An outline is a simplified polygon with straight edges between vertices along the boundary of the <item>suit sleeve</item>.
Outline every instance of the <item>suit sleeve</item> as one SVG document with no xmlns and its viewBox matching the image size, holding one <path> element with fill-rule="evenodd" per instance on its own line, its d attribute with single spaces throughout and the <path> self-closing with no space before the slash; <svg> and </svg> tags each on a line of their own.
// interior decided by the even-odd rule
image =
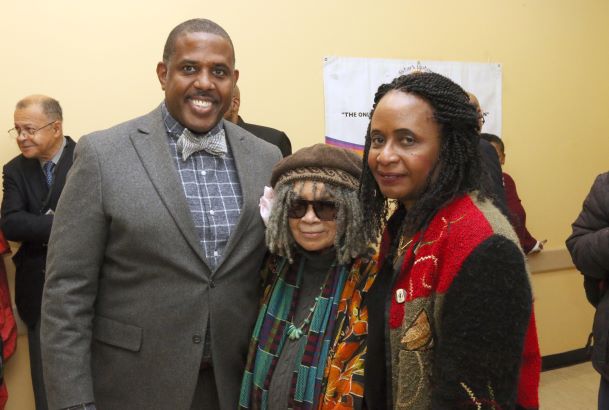
<svg viewBox="0 0 609 410">
<path fill-rule="evenodd" d="M 583 208 L 578 217 L 572 225 L 572 233 L 565 242 L 575 265 L 584 275 L 600 280 L 609 278 L 609 172 L 598 176 L 583 204 Z"/>
<path fill-rule="evenodd" d="M 100 160 L 90 140 L 83 136 L 76 149 L 74 165 L 58 204 L 50 241 L 47 263 L 47 275 L 43 295 L 41 338 L 43 365 L 49 408 L 65 408 L 81 403 L 94 402 L 90 357 L 94 304 L 98 287 L 98 279 L 104 256 L 107 231 L 106 219 L 104 214 Z"/>
<path fill-rule="evenodd" d="M 507 216 L 508 212 L 503 184 L 501 167 L 497 153 L 491 144 L 487 140 L 479 139 L 479 149 L 481 157 L 481 161 L 483 170 L 483 182 L 488 192 L 494 196 L 496 206 Z"/>
<path fill-rule="evenodd" d="M 19 180 L 23 180 L 23 176 L 20 177 L 15 170 L 5 166 L 3 171 L 3 195 L 0 226 L 8 240 L 20 242 L 35 242 L 44 243 L 48 242 L 53 221 L 53 215 L 43 215 L 31 212 L 31 204 L 28 204 L 28 200 L 23 186 L 20 186 Z"/>
<path fill-rule="evenodd" d="M 292 150 L 291 143 L 288 137 L 285 133 L 286 132 L 281 132 L 280 135 L 280 140 L 279 147 L 282 153 L 283 157 L 285 157 L 292 154 Z"/>
<path fill-rule="evenodd" d="M 502 236 L 494 235 L 479 245 L 465 261 L 445 296 L 440 317 L 439 332 L 432 373 L 432 409 L 467 409 L 471 408 L 492 409 L 498 408 L 507 409 L 513 408 L 515 404 L 524 339 L 531 313 L 532 295 L 523 255 L 516 244 Z"/>
<path fill-rule="evenodd" d="M 534 248 L 538 241 L 531 235 L 526 226 L 526 212 L 518 195 L 514 180 L 507 174 L 503 174 L 506 199 L 508 208 L 510 212 L 510 220 L 518 237 L 525 254 L 527 254 Z"/>
</svg>

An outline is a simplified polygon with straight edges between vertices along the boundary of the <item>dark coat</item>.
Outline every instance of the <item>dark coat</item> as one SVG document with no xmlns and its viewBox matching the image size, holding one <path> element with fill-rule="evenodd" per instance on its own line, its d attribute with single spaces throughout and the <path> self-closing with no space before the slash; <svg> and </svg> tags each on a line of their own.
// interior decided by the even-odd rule
<svg viewBox="0 0 609 410">
<path fill-rule="evenodd" d="M 503 178 L 501 166 L 496 150 L 489 142 L 483 139 L 479 139 L 479 151 L 481 156 L 481 160 L 483 173 L 483 185 L 487 192 L 492 195 L 496 206 L 510 219 L 506 199 L 506 195 L 503 184 Z"/>
<path fill-rule="evenodd" d="M 593 344 L 591 356 L 592 365 L 603 377 L 605 381 L 609 380 L 609 357 L 607 353 L 609 349 L 609 293 L 606 292 L 609 279 L 609 172 L 598 175 L 583 204 L 583 208 L 578 217 L 572 225 L 572 233 L 565 242 L 576 267 L 584 276 L 584 285 L 587 297 L 590 303 L 597 307 L 593 323 Z M 602 389 L 605 384 L 601 384 Z"/>
<path fill-rule="evenodd" d="M 566 241 L 566 245 L 570 252 L 573 262 L 578 270 L 585 276 L 585 284 L 587 297 L 594 306 L 600 301 L 601 292 L 599 284 L 603 280 L 609 280 L 609 172 L 598 175 L 584 203 L 582 211 L 572 225 L 572 233 Z"/>
<path fill-rule="evenodd" d="M 245 123 L 239 115 L 237 125 L 252 133 L 257 137 L 277 146 L 280 150 L 284 158 L 285 157 L 292 154 L 291 141 L 284 132 L 273 128 L 253 124 Z"/>
<path fill-rule="evenodd" d="M 75 143 L 70 137 L 66 137 L 66 144 L 56 168 L 53 183 L 49 191 L 39 160 L 25 158 L 22 154 L 16 157 L 3 167 L 3 197 L 1 209 L 0 227 L 9 241 L 21 242 L 21 247 L 13 258 L 16 267 L 15 288 L 15 298 L 19 314 L 23 321 L 33 327 L 39 319 L 46 264 L 47 244 L 49 239 L 54 216 L 46 213 L 55 209 L 66 180 L 66 175 L 72 164 Z"/>
</svg>

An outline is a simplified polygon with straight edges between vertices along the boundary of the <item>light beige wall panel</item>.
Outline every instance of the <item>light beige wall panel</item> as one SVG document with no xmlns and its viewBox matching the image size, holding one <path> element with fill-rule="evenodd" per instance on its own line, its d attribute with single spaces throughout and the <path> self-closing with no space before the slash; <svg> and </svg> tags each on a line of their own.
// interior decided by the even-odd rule
<svg viewBox="0 0 609 410">
<path fill-rule="evenodd" d="M 497 62 L 503 66 L 503 133 L 508 153 L 506 169 L 515 179 L 528 214 L 528 225 L 535 237 L 549 239 L 548 249 L 561 249 L 595 175 L 608 169 L 609 91 L 609 2 L 602 0 L 523 0 L 516 2 L 493 0 L 440 0 L 320 1 L 299 2 L 243 0 L 219 3 L 196 0 L 153 1 L 149 0 L 111 0 L 92 2 L 32 0 L 28 1 L 4 0 L 0 17 L 0 54 L 3 58 L 0 74 L 0 132 L 11 128 L 14 103 L 30 93 L 46 93 L 59 99 L 65 111 L 65 132 L 74 137 L 115 124 L 154 109 L 163 97 L 154 72 L 167 34 L 174 25 L 188 18 L 202 16 L 215 20 L 225 27 L 235 42 L 240 79 L 243 117 L 250 121 L 285 130 L 296 148 L 324 140 L 322 58 L 328 55 L 407 59 Z M 550 272 L 534 277 L 539 325 L 544 355 L 581 347 L 581 335 L 591 320 L 578 273 Z M 5 163 L 19 152 L 8 136 L 0 139 L 0 163 Z M 8 373 L 9 388 L 16 383 L 14 373 Z"/>
<path fill-rule="evenodd" d="M 34 399 L 31 385 L 30 368 L 28 350 L 28 344 L 27 335 L 23 334 L 18 337 L 18 348 L 14 355 L 9 360 L 6 365 L 4 377 L 6 381 L 9 397 L 4 410 L 31 410 L 35 408 Z"/>
<path fill-rule="evenodd" d="M 539 336 L 540 348 L 543 356 L 560 353 L 584 347 L 591 330 L 594 311 L 587 301 L 583 292 L 582 277 L 576 270 L 572 269 L 534 274 L 532 282 L 535 296 L 535 310 Z"/>
</svg>

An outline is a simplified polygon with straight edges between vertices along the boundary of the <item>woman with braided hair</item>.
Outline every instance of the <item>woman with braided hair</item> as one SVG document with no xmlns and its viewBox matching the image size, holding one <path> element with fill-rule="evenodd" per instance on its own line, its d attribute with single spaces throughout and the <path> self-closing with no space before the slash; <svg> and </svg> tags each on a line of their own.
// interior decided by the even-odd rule
<svg viewBox="0 0 609 410">
<path fill-rule="evenodd" d="M 524 337 L 531 311 L 532 294 L 523 255 L 516 236 L 507 219 L 493 204 L 481 183 L 481 168 L 478 148 L 477 115 L 466 94 L 459 86 L 447 78 L 435 73 L 414 73 L 396 78 L 390 83 L 381 85 L 376 94 L 366 137 L 360 197 L 366 217 L 365 228 L 370 237 L 381 237 L 379 256 L 379 272 L 366 300 L 369 317 L 368 349 L 365 367 L 365 403 L 368 409 L 511 409 L 516 407 L 516 393 Z"/>
<path fill-rule="evenodd" d="M 267 228 L 266 241 L 271 254 L 264 266 L 262 275 L 266 282 L 261 307 L 250 344 L 240 399 L 240 409 L 361 409 L 363 402 L 365 343 L 367 332 L 367 311 L 362 302 L 374 279 L 376 264 L 366 256 L 369 242 L 363 229 L 364 219 L 358 196 L 358 188 L 362 165 L 362 159 L 352 152 L 321 144 L 299 150 L 279 162 L 273 169 L 271 183 L 274 189 L 273 197 L 267 194 L 261 200 L 261 209 L 266 212 L 268 202 L 273 201 Z"/>
</svg>

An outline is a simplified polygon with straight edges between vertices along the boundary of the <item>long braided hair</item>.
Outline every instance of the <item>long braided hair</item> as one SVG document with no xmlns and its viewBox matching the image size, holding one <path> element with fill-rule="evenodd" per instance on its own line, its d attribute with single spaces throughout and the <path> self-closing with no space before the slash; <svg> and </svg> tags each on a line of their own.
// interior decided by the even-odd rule
<svg viewBox="0 0 609 410">
<path fill-rule="evenodd" d="M 380 100 L 388 93 L 395 90 L 416 95 L 431 105 L 434 118 L 440 127 L 440 146 L 439 159 L 428 176 L 426 186 L 413 206 L 407 212 L 401 202 L 392 207 L 392 201 L 384 197 L 368 165 L 368 157 L 371 143 L 370 124 L 366 133 L 363 167 L 360 190 L 363 212 L 367 216 L 364 228 L 370 238 L 378 238 L 384 227 L 390 210 L 396 207 L 400 215 L 404 215 L 400 228 L 405 235 L 412 235 L 423 228 L 441 207 L 463 193 L 479 190 L 479 198 L 487 198 L 488 194 L 481 181 L 483 175 L 478 146 L 479 140 L 478 127 L 478 116 L 465 91 L 458 85 L 449 79 L 436 73 L 424 72 L 417 72 L 397 77 L 391 82 L 380 86 L 375 94 L 373 107 L 370 116 L 371 120 Z"/>
</svg>

